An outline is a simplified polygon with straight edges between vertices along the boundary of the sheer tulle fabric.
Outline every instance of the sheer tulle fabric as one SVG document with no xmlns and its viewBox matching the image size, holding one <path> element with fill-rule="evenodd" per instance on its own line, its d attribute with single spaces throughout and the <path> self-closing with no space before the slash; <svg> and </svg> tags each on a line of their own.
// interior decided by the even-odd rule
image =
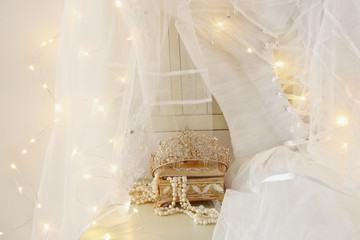
<svg viewBox="0 0 360 240">
<path fill-rule="evenodd" d="M 285 63 L 278 74 L 304 86 L 302 90 L 297 87 L 298 94 L 308 98 L 308 118 L 304 114 L 304 107 L 299 98 L 292 99 L 294 111 L 303 116 L 304 121 L 309 122 L 309 144 L 300 147 L 297 153 L 281 148 L 260 154 L 240 168 L 233 166 L 238 171 L 229 178 L 231 189 L 227 191 L 221 212 L 221 216 L 214 233 L 214 239 L 359 239 L 359 233 L 360 205 L 358 187 L 359 178 L 357 161 L 359 136 L 358 131 L 359 122 L 358 103 L 352 92 L 360 90 L 356 78 L 359 74 L 359 32 L 350 28 L 360 22 L 356 16 L 360 4 L 354 0 L 342 3 L 335 1 L 272 1 L 268 7 L 263 1 L 235 1 L 234 6 L 247 19 L 274 37 L 274 42 L 269 44 L 276 47 L 274 58 Z M 292 125 L 295 130 L 297 125 Z"/>
<path fill-rule="evenodd" d="M 74 1 L 70 0 L 65 2 L 61 34 L 61 44 L 58 59 L 56 95 L 56 101 L 61 110 L 56 115 L 56 125 L 53 130 L 42 174 L 39 198 L 42 208 L 35 211 L 32 239 L 78 239 L 85 229 L 95 220 L 97 221 L 104 207 L 118 214 L 112 221 L 106 220 L 114 225 L 121 223 L 127 215 L 122 212 L 129 202 L 127 188 L 138 179 L 149 174 L 149 154 L 155 149 L 157 142 L 156 133 L 152 128 L 152 112 L 156 106 L 166 104 L 168 117 L 175 115 L 176 104 L 197 104 L 211 101 L 211 95 L 204 81 L 196 75 L 203 70 L 187 66 L 174 71 L 169 64 L 168 36 L 167 34 L 170 22 L 171 8 L 164 3 L 156 1 L 135 1 L 123 2 L 122 7 L 118 9 L 114 1 Z M 171 82 L 183 77 L 197 92 L 185 94 L 183 98 L 174 98 L 171 94 Z M 191 62 L 187 55 L 183 55 L 181 60 Z M 44 223 L 50 230 L 44 231 Z M 180 123 L 174 122 L 175 126 Z"/>
<path fill-rule="evenodd" d="M 292 233 L 298 233 L 299 239 L 334 239 L 338 236 L 353 236 L 356 226 L 358 201 L 354 201 L 354 212 L 348 211 L 349 199 L 336 191 L 310 181 L 292 180 L 260 184 L 263 179 L 274 174 L 297 173 L 324 181 L 330 186 L 340 188 L 342 183 L 355 190 L 359 180 L 358 172 L 359 140 L 359 84 L 355 77 L 359 75 L 359 30 L 354 27 L 359 23 L 357 12 L 360 3 L 348 0 L 345 5 L 335 1 L 301 1 L 283 0 L 261 1 L 179 1 L 175 0 L 153 1 L 123 1 L 118 9 L 113 1 L 67 0 L 64 9 L 57 73 L 56 100 L 63 108 L 55 117 L 58 121 L 53 131 L 46 158 L 39 193 L 39 200 L 43 207 L 35 212 L 32 239 L 76 239 L 93 220 L 102 207 L 125 204 L 128 200 L 126 188 L 137 179 L 148 174 L 148 157 L 157 141 L 156 131 L 152 125 L 152 113 L 156 106 L 168 106 L 169 116 L 175 115 L 178 104 L 199 104 L 211 101 L 211 93 L 217 99 L 229 126 L 235 158 L 227 176 L 227 185 L 234 189 L 227 192 L 219 221 L 214 233 L 214 239 L 289 239 Z M 168 31 L 173 24 L 179 35 L 179 41 L 187 50 L 181 58 L 189 63 L 176 70 L 169 64 Z M 267 162 L 258 161 L 258 157 L 248 160 L 256 154 L 283 144 L 294 144 L 309 136 L 309 143 L 297 153 L 281 148 L 273 152 Z M 181 78 L 189 87 L 182 97 L 172 95 L 172 85 Z M 338 115 L 346 117 L 347 125 L 339 127 L 336 120 Z M 44 222 L 50 224 L 52 231 L 42 231 Z M 243 193 L 257 186 L 258 193 Z M 282 61 L 285 65 L 274 67 L 276 61 Z M 289 92 L 299 95 L 291 98 L 288 102 Z M 326 216 L 332 210 L 335 217 Z"/>
</svg>

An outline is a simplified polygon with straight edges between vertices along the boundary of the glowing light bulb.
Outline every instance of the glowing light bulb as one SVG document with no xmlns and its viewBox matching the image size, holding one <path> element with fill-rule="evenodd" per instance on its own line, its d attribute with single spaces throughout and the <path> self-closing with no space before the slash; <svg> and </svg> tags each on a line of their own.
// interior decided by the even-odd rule
<svg viewBox="0 0 360 240">
<path fill-rule="evenodd" d="M 47 89 L 47 84 L 45 82 L 43 85 L 44 90 L 45 89 Z"/>
<path fill-rule="evenodd" d="M 55 104 L 55 106 L 54 107 L 56 112 L 60 112 L 62 109 L 62 108 L 61 104 Z"/>
<path fill-rule="evenodd" d="M 11 164 L 11 168 L 14 169 L 16 169 L 16 165 L 15 164 Z"/>
<path fill-rule="evenodd" d="M 117 8 L 123 7 L 122 6 L 122 2 L 118 0 L 114 2 L 116 3 L 115 4 Z"/>
<path fill-rule="evenodd" d="M 126 79 L 122 77 L 121 79 L 120 77 L 120 81 L 124 84 L 126 83 Z"/>
<path fill-rule="evenodd" d="M 36 207 L 39 209 L 42 207 L 41 204 L 37 204 Z"/>
<path fill-rule="evenodd" d="M 27 149 L 23 149 L 22 153 L 25 154 L 27 153 Z"/>
<path fill-rule="evenodd" d="M 0 232 L 0 235 L 3 235 L 4 233 L 5 232 Z"/>
<path fill-rule="evenodd" d="M 46 42 L 42 42 L 42 46 L 46 46 Z"/>
<path fill-rule="evenodd" d="M 130 41 L 133 39 L 130 37 L 128 37 L 127 40 Z"/>
<path fill-rule="evenodd" d="M 97 211 L 97 207 L 95 206 L 93 206 L 92 209 L 95 213 Z"/>
<path fill-rule="evenodd" d="M 112 164 L 111 169 L 114 173 L 115 172 L 117 171 L 117 166 L 113 165 Z"/>
<path fill-rule="evenodd" d="M 96 221 L 94 221 L 93 220 L 92 225 L 96 225 Z"/>
<path fill-rule="evenodd" d="M 72 157 L 74 157 L 78 152 L 78 148 L 77 147 L 73 149 L 72 153 Z"/>
<path fill-rule="evenodd" d="M 305 96 L 301 96 L 300 99 L 304 101 L 306 100 L 306 97 Z"/>
<path fill-rule="evenodd" d="M 29 139 L 31 140 L 28 142 L 33 143 L 35 142 L 35 138 L 31 138 L 33 139 Z"/>
<path fill-rule="evenodd" d="M 280 61 L 276 62 L 275 61 L 275 65 L 278 67 L 280 67 L 284 66 L 284 63 Z"/>
<path fill-rule="evenodd" d="M 49 43 L 53 43 L 53 39 L 49 39 L 48 41 Z"/>
<path fill-rule="evenodd" d="M 102 106 L 98 106 L 98 110 L 100 111 L 104 111 L 104 107 Z"/>
<path fill-rule="evenodd" d="M 77 10 L 74 9 L 72 12 L 74 16 L 78 18 L 79 20 L 81 16 L 80 14 Z"/>
<path fill-rule="evenodd" d="M 44 224 L 43 228 L 46 232 L 47 231 L 50 229 L 50 225 L 48 224 Z"/>
<path fill-rule="evenodd" d="M 104 239 L 106 240 L 110 240 L 111 239 L 111 235 L 107 233 L 104 235 Z"/>
<path fill-rule="evenodd" d="M 84 174 L 83 176 L 85 179 L 89 179 L 92 178 L 92 175 L 88 174 Z M 95 211 L 96 211 L 96 210 L 95 209 Z"/>
<path fill-rule="evenodd" d="M 343 127 L 347 125 L 348 123 L 348 118 L 345 116 L 338 116 L 336 120 L 337 125 Z"/>
<path fill-rule="evenodd" d="M 341 147 L 343 148 L 347 148 L 347 142 L 344 142 L 343 146 Z"/>
<path fill-rule="evenodd" d="M 223 27 L 224 25 L 224 23 L 220 22 L 218 22 L 217 25 L 219 27 Z"/>
<path fill-rule="evenodd" d="M 133 210 L 136 214 L 137 213 L 140 211 L 136 208 L 133 208 Z"/>
<path fill-rule="evenodd" d="M 113 138 L 108 141 L 109 143 L 113 143 Z"/>
<path fill-rule="evenodd" d="M 21 194 L 23 190 L 23 187 L 19 186 L 18 189 L 18 190 Z"/>
<path fill-rule="evenodd" d="M 36 70 L 35 69 L 33 65 L 29 65 L 29 69 L 32 71 Z"/>
<path fill-rule="evenodd" d="M 98 103 L 100 101 L 96 98 L 92 101 L 94 101 L 94 103 Z"/>
<path fill-rule="evenodd" d="M 88 56 L 89 54 L 89 52 L 85 51 L 81 51 L 81 52 L 84 56 Z"/>
<path fill-rule="evenodd" d="M 249 49 L 248 47 L 247 52 L 252 53 L 253 51 L 250 47 Z"/>
</svg>

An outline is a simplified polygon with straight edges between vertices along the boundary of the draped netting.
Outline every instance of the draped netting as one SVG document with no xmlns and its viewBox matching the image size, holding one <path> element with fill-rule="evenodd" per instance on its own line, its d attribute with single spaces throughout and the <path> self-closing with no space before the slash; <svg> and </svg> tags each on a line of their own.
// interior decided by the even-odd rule
<svg viewBox="0 0 360 240">
<path fill-rule="evenodd" d="M 200 74 L 208 70 L 196 68 L 187 53 L 183 51 L 179 63 L 175 65 L 169 59 L 173 53 L 169 49 L 169 32 L 169 26 L 175 24 L 171 18 L 173 2 L 168 7 L 166 1 L 83 1 L 67 0 L 65 4 L 62 23 L 60 48 L 58 56 L 56 87 L 56 124 L 53 130 L 44 165 L 39 192 L 39 201 L 43 207 L 36 209 L 33 226 L 32 239 L 78 239 L 88 226 L 111 213 L 114 218 L 110 226 L 122 223 L 128 216 L 126 209 L 130 201 L 127 190 L 136 180 L 150 174 L 149 169 L 149 153 L 155 149 L 160 134 L 158 126 L 169 125 L 169 131 L 180 130 L 192 124 L 175 117 L 182 108 L 196 107 L 211 102 L 212 96 L 206 85 L 206 78 L 201 78 Z M 154 115 L 166 116 L 168 120 L 160 123 Z M 204 125 L 211 129 L 212 123 L 205 119 L 199 125 Z M 172 89 L 178 85 L 184 92 L 179 93 L 179 89 Z"/>
<path fill-rule="evenodd" d="M 231 180 L 230 190 L 226 193 L 220 217 L 212 239 L 359 239 L 360 229 L 358 223 L 360 219 L 359 170 L 359 103 L 355 93 L 359 91 L 358 77 L 360 73 L 359 60 L 360 34 L 356 27 L 360 22 L 358 11 L 360 6 L 358 1 L 232 1 L 234 9 L 245 18 L 244 22 L 251 22 L 273 38 L 264 44 L 264 48 L 273 48 L 278 83 L 282 84 L 284 91 L 278 95 L 288 97 L 292 105 L 292 111 L 302 119 L 302 123 L 293 122 L 292 129 L 297 138 L 292 141 L 288 141 L 286 145 L 298 145 L 295 149 L 279 147 L 260 153 L 241 167 Z M 309 136 L 308 141 L 301 139 L 299 128 L 308 129 Z"/>
<path fill-rule="evenodd" d="M 216 98 L 229 126 L 234 158 L 227 177 L 228 190 L 225 196 L 219 221 L 214 232 L 214 239 L 288 239 L 297 236 L 302 239 L 348 239 L 356 233 L 359 217 L 359 201 L 355 197 L 359 182 L 359 106 L 358 91 L 360 30 L 356 27 L 360 22 L 357 13 L 360 8 L 360 2 L 348 0 L 345 4 L 339 1 L 251 0 L 232 1 L 222 0 L 200 1 L 154 0 L 138 0 L 124 1 L 66 0 L 64 9 L 56 84 L 56 101 L 62 109 L 56 113 L 56 123 L 48 148 L 39 191 L 39 198 L 42 208 L 35 211 L 32 239 L 76 239 L 98 216 L 100 209 L 124 206 L 129 202 L 127 188 L 149 172 L 148 155 L 155 147 L 159 133 L 154 115 L 161 107 L 172 122 L 166 124 L 180 128 L 191 123 L 178 121 L 179 108 L 186 105 L 196 108 L 211 101 L 212 95 Z M 169 42 L 174 41 L 170 31 L 177 31 L 179 44 L 182 48 L 179 67 L 175 67 Z M 119 211 L 115 221 L 121 222 L 127 216 Z M 44 223 L 50 224 L 50 231 L 43 232 Z M 278 147 L 284 144 L 295 148 Z M 184 90 L 179 94 L 178 87 Z"/>
</svg>

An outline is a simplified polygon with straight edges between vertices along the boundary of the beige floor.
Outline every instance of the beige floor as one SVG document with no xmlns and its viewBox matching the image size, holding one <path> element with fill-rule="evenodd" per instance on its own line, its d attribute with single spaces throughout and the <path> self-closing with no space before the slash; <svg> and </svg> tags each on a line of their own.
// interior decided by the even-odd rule
<svg viewBox="0 0 360 240">
<path fill-rule="evenodd" d="M 105 240 L 104 236 L 108 233 L 111 237 L 111 240 L 119 239 L 124 240 L 211 240 L 213 231 L 215 225 L 206 225 L 208 226 L 196 225 L 191 218 L 184 214 L 177 214 L 169 216 L 158 216 L 154 214 L 154 208 L 153 204 L 145 204 L 137 207 L 138 212 L 134 212 L 128 220 L 120 224 L 110 227 L 98 226 L 98 224 L 87 230 L 80 239 L 83 240 Z"/>
</svg>

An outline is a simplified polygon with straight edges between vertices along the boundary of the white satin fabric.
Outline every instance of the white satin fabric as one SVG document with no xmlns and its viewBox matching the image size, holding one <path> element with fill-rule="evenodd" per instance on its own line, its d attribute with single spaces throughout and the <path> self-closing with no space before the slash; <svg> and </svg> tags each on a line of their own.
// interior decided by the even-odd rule
<svg viewBox="0 0 360 240">
<path fill-rule="evenodd" d="M 344 190 L 341 184 L 343 180 L 336 172 L 306 157 L 300 153 L 292 151 L 284 147 L 278 147 L 257 155 L 245 166 L 239 170 L 231 186 L 226 192 L 218 222 L 214 231 L 213 239 L 235 239 L 258 240 L 267 239 L 271 240 L 286 239 L 303 240 L 334 239 L 359 239 L 360 235 L 359 221 L 360 215 L 360 197 L 353 192 Z"/>
</svg>

